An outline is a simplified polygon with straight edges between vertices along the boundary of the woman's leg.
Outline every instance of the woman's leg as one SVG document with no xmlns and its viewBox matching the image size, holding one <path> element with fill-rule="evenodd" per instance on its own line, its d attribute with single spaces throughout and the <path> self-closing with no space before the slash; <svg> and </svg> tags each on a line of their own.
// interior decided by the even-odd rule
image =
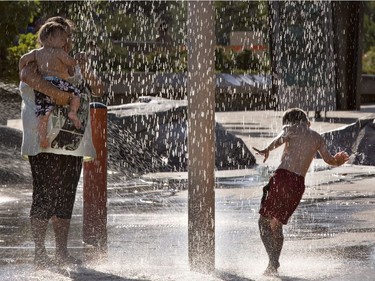
<svg viewBox="0 0 375 281">
<path fill-rule="evenodd" d="M 35 265 L 37 269 L 42 269 L 47 267 L 51 265 L 51 261 L 48 256 L 47 253 L 45 246 L 45 240 L 48 223 L 48 220 L 42 220 L 30 217 L 31 228 L 32 234 L 35 246 L 34 261 L 34 265 Z"/>
<path fill-rule="evenodd" d="M 61 166 L 62 173 L 60 173 L 61 178 L 59 179 L 60 183 L 59 187 L 56 190 L 56 205 L 54 215 L 52 218 L 52 222 L 55 236 L 56 250 L 55 254 L 56 260 L 59 265 L 74 264 L 81 264 L 81 261 L 70 256 L 68 249 L 68 240 L 71 218 L 74 205 L 77 186 L 81 174 L 82 162 L 82 157 L 66 156 L 59 156 L 59 161 L 61 161 Z"/>
<path fill-rule="evenodd" d="M 37 269 L 41 269 L 51 265 L 51 261 L 48 257 L 45 245 L 45 239 L 50 215 L 52 212 L 52 197 L 49 191 L 48 184 L 48 179 L 49 175 L 46 168 L 46 162 L 48 158 L 47 154 L 42 153 L 35 156 L 29 156 L 29 160 L 33 179 L 33 188 L 32 203 L 30 213 L 31 232 L 35 246 L 35 254 L 34 263 Z"/>
<path fill-rule="evenodd" d="M 70 219 L 61 219 L 53 216 L 52 221 L 53 227 L 55 235 L 56 251 L 56 256 L 59 257 L 63 257 L 68 255 L 68 253 L 67 244 L 70 225 Z"/>
</svg>

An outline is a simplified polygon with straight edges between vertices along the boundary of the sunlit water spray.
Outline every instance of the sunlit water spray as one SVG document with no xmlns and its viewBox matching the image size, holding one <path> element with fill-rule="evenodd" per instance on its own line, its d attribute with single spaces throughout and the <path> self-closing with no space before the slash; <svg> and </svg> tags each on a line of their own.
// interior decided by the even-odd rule
<svg viewBox="0 0 375 281">
<path fill-rule="evenodd" d="M 13 241 L 22 257 L 18 262 L 11 248 L 1 254 L 8 257 L 9 263 L 0 269 L 2 280 L 90 280 L 259 280 L 267 263 L 267 258 L 259 237 L 257 221 L 262 187 L 273 170 L 261 165 L 249 175 L 218 178 L 216 182 L 216 264 L 217 272 L 212 276 L 203 276 L 189 270 L 187 243 L 188 230 L 186 182 L 184 180 L 151 182 L 141 177 L 120 176 L 117 181 L 111 181 L 108 185 L 108 259 L 68 273 L 58 275 L 48 272 L 33 273 L 31 264 L 33 247 L 30 232 L 27 227 L 30 198 L 30 191 L 18 191 L 28 196 L 17 202 L 19 212 L 11 215 L 21 219 L 22 224 L 10 227 L 11 223 L 1 223 L 4 228 L 8 226 L 17 241 Z M 335 216 L 338 221 L 347 219 L 346 215 L 357 210 L 360 205 L 365 210 L 366 203 L 360 199 L 356 205 L 349 199 L 323 200 L 319 202 L 304 201 L 285 230 L 286 240 L 281 260 L 282 265 L 281 274 L 292 276 L 289 280 L 323 280 L 337 274 L 342 265 L 342 256 L 349 253 L 351 249 L 343 249 L 338 253 L 333 251 L 329 245 L 329 238 L 341 232 L 352 231 L 342 227 L 340 223 L 334 224 L 326 217 Z M 130 2 L 114 3 L 113 9 L 121 14 L 123 22 L 113 22 L 111 30 L 101 23 L 101 16 L 108 12 L 109 3 L 104 3 L 101 11 L 94 2 L 79 2 L 71 14 L 83 39 L 77 41 L 77 50 L 85 50 L 87 39 L 92 42 L 93 59 L 92 64 L 105 78 L 110 85 L 118 84 L 125 68 L 132 67 L 134 55 L 128 60 L 112 57 L 104 62 L 104 58 L 113 50 L 124 45 L 116 45 L 110 38 L 114 38 L 120 42 L 151 41 L 156 37 L 155 24 L 160 19 L 156 16 L 149 18 L 140 9 L 138 18 L 124 31 L 124 25 L 128 19 L 125 11 L 130 7 Z M 71 251 L 78 256 L 82 255 L 82 183 L 80 183 L 69 243 Z M 183 13 L 187 11 L 182 9 L 176 20 L 182 24 L 176 33 L 184 34 Z M 134 85 L 145 81 L 128 80 L 129 91 L 128 96 L 135 94 Z M 13 197 L 2 198 L 3 215 L 10 217 L 7 213 L 7 205 Z M 50 231 L 47 244 L 49 252 L 53 252 L 54 242 Z M 245 131 L 253 125 L 251 120 L 241 120 Z M 374 250 L 364 248 L 370 260 L 374 260 Z M 268 124 L 272 129 L 272 133 L 276 134 L 280 127 L 273 124 Z M 107 97 L 109 101 L 114 98 L 114 92 L 110 91 Z M 119 161 L 117 170 L 121 171 L 123 167 Z M 19 262 L 25 262 L 20 270 L 18 266 Z M 118 131 L 119 136 L 127 132 Z M 14 267 L 18 270 L 14 276 Z M 314 45 L 308 48 L 318 48 Z M 108 21 L 113 20 L 109 15 Z"/>
</svg>

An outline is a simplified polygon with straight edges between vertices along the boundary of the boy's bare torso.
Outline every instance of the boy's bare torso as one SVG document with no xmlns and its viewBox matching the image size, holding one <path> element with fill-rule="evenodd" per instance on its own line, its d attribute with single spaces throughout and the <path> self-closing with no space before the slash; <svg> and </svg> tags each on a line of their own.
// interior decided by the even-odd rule
<svg viewBox="0 0 375 281">
<path fill-rule="evenodd" d="M 311 163 L 318 152 L 320 153 L 322 157 L 327 159 L 331 157 L 326 146 L 323 138 L 316 131 L 312 130 L 306 125 L 302 124 L 303 125 L 285 126 L 283 137 L 285 137 L 285 145 L 280 164 L 278 168 L 285 169 L 300 175 L 305 176 L 308 170 Z"/>
</svg>

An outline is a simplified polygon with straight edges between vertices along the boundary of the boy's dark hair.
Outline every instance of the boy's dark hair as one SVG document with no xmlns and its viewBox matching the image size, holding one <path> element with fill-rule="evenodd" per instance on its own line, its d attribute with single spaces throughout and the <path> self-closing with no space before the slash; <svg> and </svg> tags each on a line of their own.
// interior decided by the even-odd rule
<svg viewBox="0 0 375 281">
<path fill-rule="evenodd" d="M 52 21 L 48 22 L 46 22 L 40 29 L 38 33 L 38 40 L 42 45 L 48 38 L 48 37 L 57 35 L 60 32 L 64 32 L 68 33 L 66 26 L 65 28 L 62 24 Z"/>
<path fill-rule="evenodd" d="M 308 116 L 307 116 L 306 112 L 298 108 L 291 108 L 284 112 L 282 119 L 282 124 L 285 125 L 294 125 L 304 123 L 308 124 L 309 122 Z"/>
</svg>

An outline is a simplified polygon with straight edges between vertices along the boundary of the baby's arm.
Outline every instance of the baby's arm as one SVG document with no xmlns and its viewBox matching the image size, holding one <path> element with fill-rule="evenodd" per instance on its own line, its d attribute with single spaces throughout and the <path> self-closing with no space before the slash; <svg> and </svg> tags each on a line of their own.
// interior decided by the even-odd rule
<svg viewBox="0 0 375 281">
<path fill-rule="evenodd" d="M 252 148 L 259 154 L 264 156 L 264 158 L 263 162 L 264 162 L 268 159 L 270 151 L 275 149 L 284 144 L 286 140 L 285 132 L 284 130 L 280 132 L 278 136 L 275 137 L 272 141 L 265 149 L 261 150 L 258 149 L 254 147 Z"/>
<path fill-rule="evenodd" d="M 20 58 L 19 63 L 19 71 L 20 71 L 28 64 L 36 61 L 36 55 L 35 57 L 36 51 L 37 50 L 33 50 L 25 54 Z"/>
<path fill-rule="evenodd" d="M 333 157 L 328 150 L 328 149 L 323 139 L 320 147 L 319 152 L 325 162 L 330 165 L 335 166 L 340 166 L 342 165 L 349 160 L 349 156 L 346 152 L 342 151 L 338 152 Z"/>
<path fill-rule="evenodd" d="M 58 53 L 58 57 L 60 61 L 64 64 L 68 66 L 76 66 L 79 62 L 78 60 L 70 56 L 68 53 L 61 49 Z"/>
</svg>

